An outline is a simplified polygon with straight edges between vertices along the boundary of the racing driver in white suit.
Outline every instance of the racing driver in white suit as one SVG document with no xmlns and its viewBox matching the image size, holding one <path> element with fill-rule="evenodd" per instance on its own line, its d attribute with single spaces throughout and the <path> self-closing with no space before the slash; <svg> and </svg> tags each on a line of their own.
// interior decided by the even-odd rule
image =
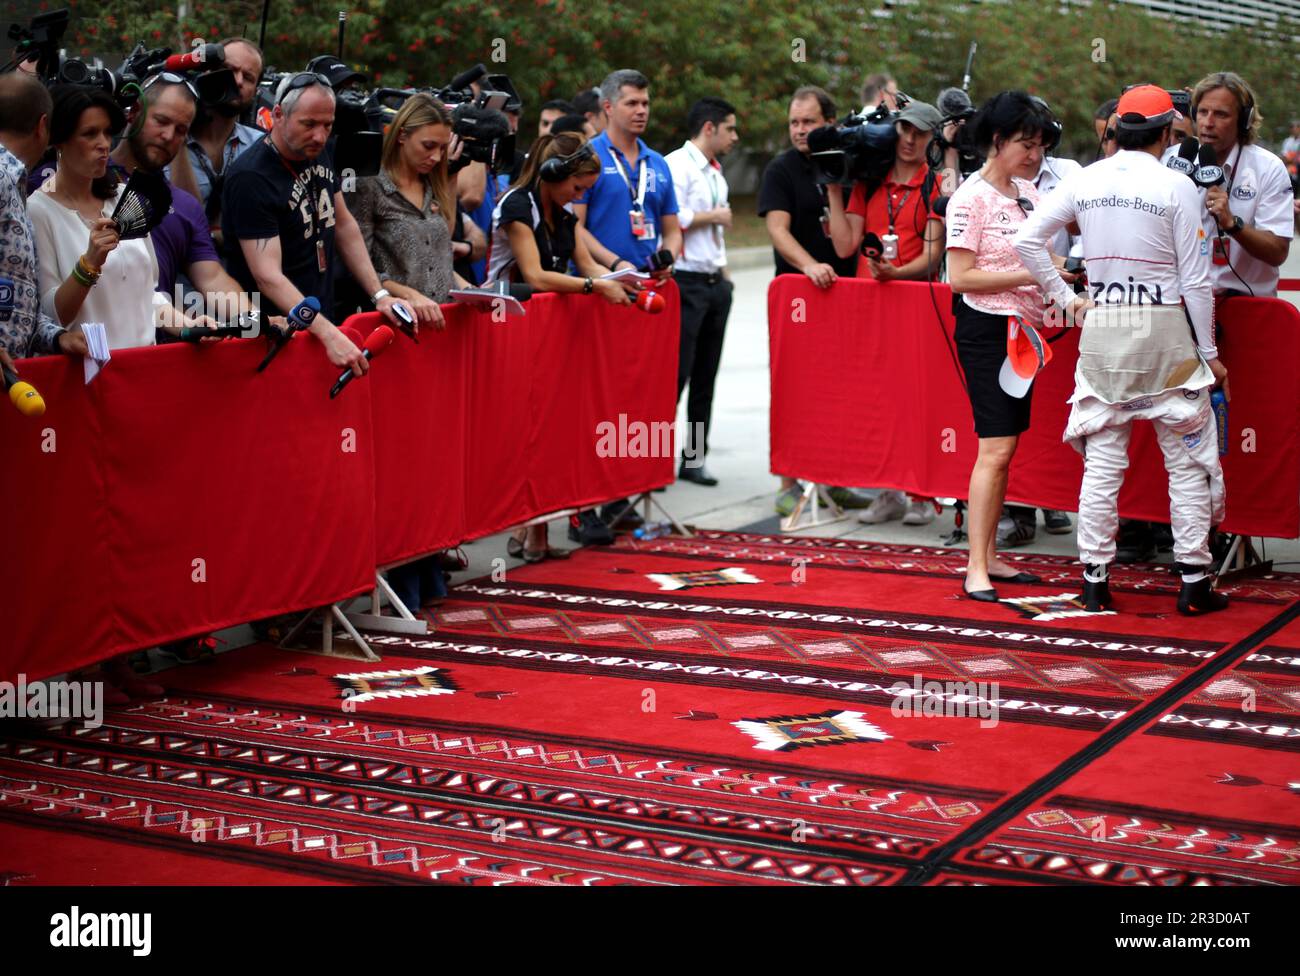
<svg viewBox="0 0 1300 976">
<path fill-rule="evenodd" d="M 1224 490 L 1210 392 L 1218 384 L 1227 396 L 1227 371 L 1219 361 L 1214 336 L 1209 244 L 1202 228 L 1200 199 L 1194 181 L 1160 163 L 1177 115 L 1167 91 L 1147 84 L 1125 91 L 1117 109 L 1117 153 L 1068 176 L 1034 211 L 1013 240 L 1022 261 L 1067 324 L 1083 319 L 1071 412 L 1063 438 L 1085 457 L 1078 523 L 1078 544 L 1084 571 L 1083 599 L 1090 612 L 1112 607 L 1107 571 L 1116 554 L 1117 501 L 1127 464 L 1132 421 L 1151 420 L 1168 470 L 1176 568 L 1183 580 L 1176 607 L 1191 616 L 1226 608 L 1227 597 L 1212 590 L 1209 531 L 1224 515 Z M 1075 296 L 1058 275 L 1046 248 L 1057 231 L 1075 222 L 1080 229 L 1091 294 Z"/>
</svg>

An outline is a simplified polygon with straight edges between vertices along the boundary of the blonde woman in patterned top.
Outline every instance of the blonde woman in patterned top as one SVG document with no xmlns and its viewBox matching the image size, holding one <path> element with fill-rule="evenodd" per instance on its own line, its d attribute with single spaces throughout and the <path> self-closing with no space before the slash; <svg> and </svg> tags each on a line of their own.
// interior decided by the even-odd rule
<svg viewBox="0 0 1300 976">
<path fill-rule="evenodd" d="M 449 171 L 450 158 L 460 150 L 453 143 L 451 118 L 444 108 L 428 94 L 420 93 L 407 99 L 388 128 L 384 139 L 380 174 L 358 180 L 355 197 L 349 202 L 383 287 L 411 305 L 421 323 L 444 329 L 444 319 L 439 304 L 448 301 L 451 288 L 465 283 L 453 273 L 451 229 L 456 217 L 455 187 Z"/>
</svg>

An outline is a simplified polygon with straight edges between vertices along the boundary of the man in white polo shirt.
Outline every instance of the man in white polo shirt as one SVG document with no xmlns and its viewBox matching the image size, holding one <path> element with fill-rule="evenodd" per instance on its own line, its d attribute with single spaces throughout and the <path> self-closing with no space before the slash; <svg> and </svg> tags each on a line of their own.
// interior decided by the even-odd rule
<svg viewBox="0 0 1300 976">
<path fill-rule="evenodd" d="M 734 106 L 720 98 L 706 97 L 694 103 L 687 116 L 688 142 L 665 157 L 673 178 L 684 250 L 673 268 L 681 299 L 681 320 L 677 393 L 679 399 L 688 382 L 687 423 L 678 478 L 707 486 L 717 485 L 717 480 L 704 466 L 714 389 L 734 287 L 726 272 L 725 230 L 732 222 L 727 185 L 718 160 L 738 143 Z"/>
<path fill-rule="evenodd" d="M 1063 438 L 1084 455 L 1077 542 L 1085 568 L 1082 599 L 1090 612 L 1109 609 L 1108 568 L 1116 553 L 1117 500 L 1128 463 L 1127 449 L 1134 419 L 1151 420 L 1168 469 L 1175 559 L 1183 580 L 1177 604 L 1180 613 L 1194 615 L 1226 608 L 1227 598 L 1211 590 L 1209 531 L 1224 515 L 1224 492 L 1210 392 L 1217 383 L 1228 394 L 1227 374 L 1215 348 L 1209 254 L 1196 187 L 1186 177 L 1160 164 L 1178 114 L 1167 91 L 1147 84 L 1126 91 L 1118 104 L 1117 153 L 1067 177 L 1036 209 L 1017 234 L 1013 244 L 1049 300 L 1073 322 L 1085 311 L 1071 412 Z M 1047 250 L 1053 235 L 1073 221 L 1079 225 L 1092 297 L 1075 296 L 1058 275 Z"/>
<path fill-rule="evenodd" d="M 1294 228 L 1292 189 L 1285 164 L 1277 155 L 1255 144 L 1262 122 L 1253 89 L 1234 72 L 1215 72 L 1202 79 L 1193 90 L 1192 105 L 1200 145 L 1213 148 L 1225 175 L 1221 185 L 1201 190 L 1203 227 L 1211 242 L 1213 291 L 1217 298 L 1237 294 L 1276 298 L 1281 266 L 1287 259 Z"/>
</svg>

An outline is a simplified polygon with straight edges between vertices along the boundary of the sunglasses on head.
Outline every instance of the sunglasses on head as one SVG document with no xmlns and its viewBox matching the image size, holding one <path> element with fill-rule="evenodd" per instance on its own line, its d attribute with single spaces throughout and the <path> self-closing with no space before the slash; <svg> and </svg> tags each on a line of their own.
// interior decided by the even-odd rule
<svg viewBox="0 0 1300 976">
<path fill-rule="evenodd" d="M 318 72 L 305 71 L 292 76 L 277 100 L 277 105 L 282 103 L 291 91 L 319 84 L 334 90 L 328 77 Z"/>
<path fill-rule="evenodd" d="M 190 92 L 197 102 L 200 97 L 196 87 L 189 79 L 182 75 L 169 71 L 163 71 L 149 77 L 141 87 L 141 91 L 146 91 L 152 86 L 160 82 L 171 84 L 183 84 Z"/>
</svg>

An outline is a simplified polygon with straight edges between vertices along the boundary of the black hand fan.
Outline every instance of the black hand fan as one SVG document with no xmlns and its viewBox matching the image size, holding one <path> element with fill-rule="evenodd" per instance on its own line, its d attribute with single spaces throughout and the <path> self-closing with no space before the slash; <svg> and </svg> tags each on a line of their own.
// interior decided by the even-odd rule
<svg viewBox="0 0 1300 976">
<path fill-rule="evenodd" d="M 136 168 L 129 178 L 125 188 L 111 216 L 118 227 L 120 238 L 125 240 L 143 238 L 159 225 L 172 208 L 172 191 L 163 175 Z"/>
</svg>

